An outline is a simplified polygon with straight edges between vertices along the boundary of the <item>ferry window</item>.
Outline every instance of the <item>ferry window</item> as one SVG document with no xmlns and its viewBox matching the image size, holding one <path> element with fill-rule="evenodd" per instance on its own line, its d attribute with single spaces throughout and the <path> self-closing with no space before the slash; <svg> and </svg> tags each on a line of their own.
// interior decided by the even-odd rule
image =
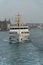
<svg viewBox="0 0 43 65">
<path fill-rule="evenodd" d="M 18 32 L 16 32 L 9 32 L 9 34 L 14 34 Z"/>
<path fill-rule="evenodd" d="M 14 34 L 14 32 L 9 32 L 10 34 Z"/>
<path fill-rule="evenodd" d="M 19 28 L 22 29 L 29 29 L 27 28 Z"/>
<path fill-rule="evenodd" d="M 20 32 L 23 33 L 30 33 L 28 32 Z"/>
<path fill-rule="evenodd" d="M 13 29 L 15 28 L 11 28 L 9 29 Z"/>
</svg>

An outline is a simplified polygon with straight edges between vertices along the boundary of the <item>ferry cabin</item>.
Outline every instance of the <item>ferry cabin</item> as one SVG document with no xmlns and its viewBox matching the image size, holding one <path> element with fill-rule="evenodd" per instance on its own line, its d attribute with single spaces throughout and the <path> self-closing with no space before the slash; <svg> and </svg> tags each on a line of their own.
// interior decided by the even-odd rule
<svg viewBox="0 0 43 65">
<path fill-rule="evenodd" d="M 16 27 L 13 26 L 12 28 L 12 26 L 10 27 L 9 36 L 10 34 L 9 39 L 11 41 L 13 41 L 18 42 L 16 41 L 20 42 L 25 40 L 29 40 L 29 34 L 30 36 L 28 26 L 21 26 L 19 29 L 16 25 Z"/>
</svg>

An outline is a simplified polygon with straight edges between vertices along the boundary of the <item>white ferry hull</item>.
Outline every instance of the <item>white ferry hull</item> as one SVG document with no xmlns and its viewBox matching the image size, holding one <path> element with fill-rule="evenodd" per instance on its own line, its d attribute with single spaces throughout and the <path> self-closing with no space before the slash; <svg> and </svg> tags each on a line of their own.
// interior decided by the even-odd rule
<svg viewBox="0 0 43 65">
<path fill-rule="evenodd" d="M 15 42 L 13 43 L 18 42 L 22 42 L 26 40 L 29 40 L 30 34 L 29 30 L 26 25 L 25 27 L 23 26 L 22 25 L 20 29 L 17 27 L 10 27 L 9 36 L 9 42 Z"/>
<path fill-rule="evenodd" d="M 26 40 L 30 40 L 29 39 L 30 34 L 13 34 L 9 36 L 9 42 L 15 43 L 16 42 L 22 42 Z"/>
</svg>

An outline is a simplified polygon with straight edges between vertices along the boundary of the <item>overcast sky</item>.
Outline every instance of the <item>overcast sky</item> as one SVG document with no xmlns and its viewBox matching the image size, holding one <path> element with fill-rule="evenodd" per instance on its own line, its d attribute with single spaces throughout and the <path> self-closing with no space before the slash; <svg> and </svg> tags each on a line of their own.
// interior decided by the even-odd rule
<svg viewBox="0 0 43 65">
<path fill-rule="evenodd" d="M 25 23 L 28 22 L 26 23 L 30 22 L 29 23 L 35 22 L 33 23 L 38 22 L 43 22 L 43 0 L 0 0 L 0 20 L 4 20 L 5 18 L 8 19 L 10 18 L 12 22 L 14 22 L 16 17 L 15 17 L 19 12 L 21 16 L 21 21 Z"/>
</svg>

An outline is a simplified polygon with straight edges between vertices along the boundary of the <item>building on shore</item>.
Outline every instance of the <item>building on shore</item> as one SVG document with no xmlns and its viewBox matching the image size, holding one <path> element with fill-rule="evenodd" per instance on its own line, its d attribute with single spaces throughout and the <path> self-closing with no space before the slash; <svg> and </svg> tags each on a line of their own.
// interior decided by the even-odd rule
<svg viewBox="0 0 43 65">
<path fill-rule="evenodd" d="M 9 18 L 8 22 L 6 19 L 4 21 L 0 21 L 0 31 L 5 31 L 9 30 L 11 23 Z"/>
</svg>

